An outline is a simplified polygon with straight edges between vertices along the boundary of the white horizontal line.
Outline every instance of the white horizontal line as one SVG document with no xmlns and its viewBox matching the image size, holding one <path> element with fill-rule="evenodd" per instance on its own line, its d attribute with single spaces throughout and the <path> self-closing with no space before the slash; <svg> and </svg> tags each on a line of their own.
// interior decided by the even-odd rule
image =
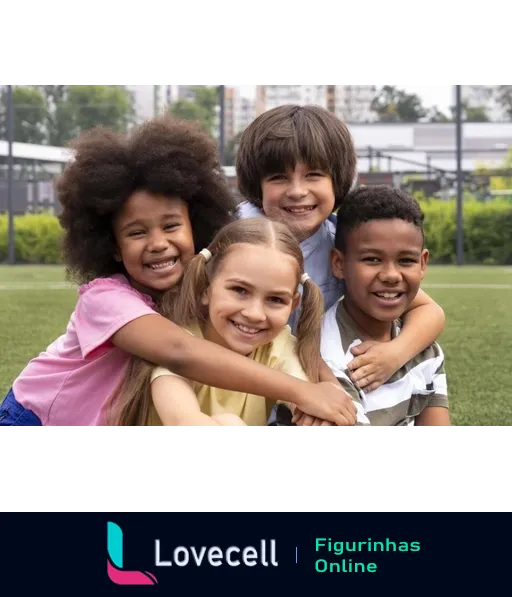
<svg viewBox="0 0 512 597">
<path fill-rule="evenodd" d="M 441 289 L 482 289 L 505 290 L 512 290 L 512 285 L 508 284 L 502 284 L 504 285 L 496 284 L 423 284 L 422 287 L 424 288 Z"/>
<path fill-rule="evenodd" d="M 9 291 L 46 290 L 69 290 L 76 289 L 76 287 L 72 285 L 60 283 L 32 283 L 28 284 L 16 283 L 8 283 L 6 284 L 0 284 L 0 291 Z"/>
</svg>

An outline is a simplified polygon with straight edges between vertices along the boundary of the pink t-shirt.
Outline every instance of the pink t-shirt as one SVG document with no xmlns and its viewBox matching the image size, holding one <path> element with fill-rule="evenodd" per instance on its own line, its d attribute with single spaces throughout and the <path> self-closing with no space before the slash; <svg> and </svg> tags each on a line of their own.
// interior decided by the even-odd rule
<svg viewBox="0 0 512 597">
<path fill-rule="evenodd" d="M 153 300 L 133 288 L 125 276 L 117 275 L 111 278 L 99 279 L 80 287 L 77 305 L 70 319 L 66 333 L 52 344 L 46 351 L 30 362 L 13 385 L 15 398 L 22 406 L 34 412 L 45 426 L 96 426 L 105 424 L 101 412 L 103 407 L 120 382 L 131 356 L 110 343 L 112 336 L 128 323 L 146 315 L 155 314 Z"/>
</svg>

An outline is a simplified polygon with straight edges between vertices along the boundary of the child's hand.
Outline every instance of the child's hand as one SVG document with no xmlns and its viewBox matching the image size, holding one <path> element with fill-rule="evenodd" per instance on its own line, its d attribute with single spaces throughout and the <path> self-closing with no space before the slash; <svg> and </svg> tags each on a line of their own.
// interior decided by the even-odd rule
<svg viewBox="0 0 512 597">
<path fill-rule="evenodd" d="M 302 412 L 300 409 L 296 408 L 294 412 L 294 416 L 292 420 L 292 423 L 298 426 L 335 426 L 334 423 L 317 418 L 313 417 Z"/>
<path fill-rule="evenodd" d="M 348 365 L 348 369 L 352 372 L 351 379 L 360 389 L 368 393 L 377 389 L 386 382 L 399 370 L 402 365 L 391 342 L 381 343 L 373 341 L 368 341 L 350 350 L 356 358 Z"/>
<path fill-rule="evenodd" d="M 332 422 L 337 426 L 354 426 L 357 421 L 357 411 L 353 401 L 338 383 L 325 382 L 321 382 L 316 384 L 309 384 L 308 401 L 301 400 L 300 410 L 314 418 Z"/>
</svg>

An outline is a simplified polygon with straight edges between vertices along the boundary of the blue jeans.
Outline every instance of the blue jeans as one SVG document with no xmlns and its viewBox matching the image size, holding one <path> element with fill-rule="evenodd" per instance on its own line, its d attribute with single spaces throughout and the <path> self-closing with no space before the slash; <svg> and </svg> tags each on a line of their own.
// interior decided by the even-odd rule
<svg viewBox="0 0 512 597">
<path fill-rule="evenodd" d="M 4 401 L 0 406 L 0 426 L 42 426 L 40 419 L 31 411 L 26 409 L 20 404 L 17 401 L 11 388 Z"/>
</svg>

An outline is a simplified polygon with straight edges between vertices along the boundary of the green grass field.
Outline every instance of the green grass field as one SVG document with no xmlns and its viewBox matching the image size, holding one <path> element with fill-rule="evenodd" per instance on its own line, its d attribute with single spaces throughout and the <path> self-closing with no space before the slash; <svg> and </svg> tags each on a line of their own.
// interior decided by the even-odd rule
<svg viewBox="0 0 512 597">
<path fill-rule="evenodd" d="M 453 420 L 455 425 L 512 425 L 512 376 L 510 364 L 510 352 L 512 348 L 512 267 L 478 268 L 430 267 L 424 288 L 446 311 L 448 322 L 441 343 L 447 358 L 447 369 Z M 28 361 L 64 332 L 76 301 L 76 290 L 65 286 L 63 269 L 59 267 L 22 267 L 10 268 L 3 265 L 0 269 L 0 343 L 2 347 L 0 363 L 0 402 L 12 383 Z"/>
</svg>

